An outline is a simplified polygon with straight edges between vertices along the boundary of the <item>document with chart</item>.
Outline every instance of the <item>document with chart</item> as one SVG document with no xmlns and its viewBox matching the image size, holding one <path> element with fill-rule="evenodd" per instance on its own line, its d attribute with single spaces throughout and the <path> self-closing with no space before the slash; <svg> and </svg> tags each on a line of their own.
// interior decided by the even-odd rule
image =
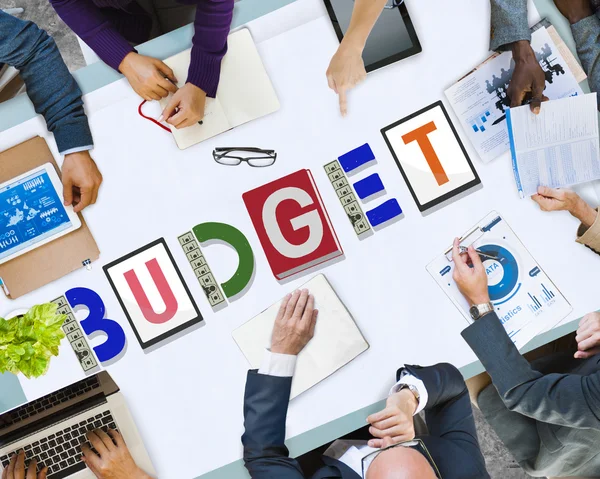
<svg viewBox="0 0 600 479">
<path fill-rule="evenodd" d="M 596 93 L 556 100 L 544 103 L 538 115 L 532 114 L 528 106 L 507 109 L 507 119 L 513 168 L 518 191 L 522 198 L 531 196 L 537 192 L 538 185 L 556 188 L 565 187 L 600 179 L 600 162 L 598 121 Z"/>
<path fill-rule="evenodd" d="M 509 150 L 509 140 L 506 119 L 506 111 L 510 105 L 510 100 L 506 94 L 515 67 L 511 52 L 504 52 L 492 56 L 445 91 L 446 96 L 465 132 L 482 161 L 487 163 Z M 531 45 L 546 76 L 546 86 L 544 93 L 550 100 L 583 94 L 581 87 L 548 32 L 547 28 L 543 27 L 532 33 Z"/>
<path fill-rule="evenodd" d="M 466 246 L 472 245 L 479 251 L 491 257 L 481 257 L 487 273 L 490 299 L 500 320 L 513 343 L 520 349 L 538 334 L 553 327 L 570 314 L 573 308 L 535 260 L 503 218 L 497 212 L 493 211 L 461 237 L 461 245 Z M 464 299 L 452 277 L 454 268 L 451 250 L 447 250 L 427 266 L 427 270 L 469 323 L 473 323 L 469 311 L 470 304 Z"/>
</svg>

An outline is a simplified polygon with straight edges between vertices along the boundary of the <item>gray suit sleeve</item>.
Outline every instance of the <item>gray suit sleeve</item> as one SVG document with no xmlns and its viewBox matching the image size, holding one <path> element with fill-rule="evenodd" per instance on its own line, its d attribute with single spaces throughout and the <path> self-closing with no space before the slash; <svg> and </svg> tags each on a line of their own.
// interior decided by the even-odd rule
<svg viewBox="0 0 600 479">
<path fill-rule="evenodd" d="M 490 50 L 507 50 L 510 43 L 521 40 L 531 41 L 531 35 L 527 19 L 527 0 L 491 0 L 491 33 Z"/>
<path fill-rule="evenodd" d="M 582 64 L 583 68 L 587 75 L 591 91 L 597 92 L 598 109 L 600 110 L 600 20 L 596 15 L 591 15 L 570 26 L 576 45 L 577 53 Z"/>
<path fill-rule="evenodd" d="M 493 383 L 507 408 L 542 422 L 576 428 L 589 428 L 600 429 L 600 372 L 585 376 L 573 374 L 543 374 L 531 368 L 530 364 L 523 358 L 506 333 L 496 314 L 490 313 L 472 324 L 461 333 L 463 337 L 478 357 L 490 375 Z"/>
</svg>

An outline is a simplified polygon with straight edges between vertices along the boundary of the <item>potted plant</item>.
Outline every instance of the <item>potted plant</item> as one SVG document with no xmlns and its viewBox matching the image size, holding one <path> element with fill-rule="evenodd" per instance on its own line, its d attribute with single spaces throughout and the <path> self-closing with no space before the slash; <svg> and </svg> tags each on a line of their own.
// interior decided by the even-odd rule
<svg viewBox="0 0 600 479">
<path fill-rule="evenodd" d="M 0 318 L 0 373 L 9 372 L 15 374 L 22 373 L 28 378 L 41 376 L 47 372 L 52 356 L 57 356 L 59 351 L 59 345 L 65 335 L 61 328 L 66 318 L 64 314 L 57 314 L 57 305 L 52 302 L 40 305 L 36 305 L 26 312 L 9 319 Z"/>
</svg>

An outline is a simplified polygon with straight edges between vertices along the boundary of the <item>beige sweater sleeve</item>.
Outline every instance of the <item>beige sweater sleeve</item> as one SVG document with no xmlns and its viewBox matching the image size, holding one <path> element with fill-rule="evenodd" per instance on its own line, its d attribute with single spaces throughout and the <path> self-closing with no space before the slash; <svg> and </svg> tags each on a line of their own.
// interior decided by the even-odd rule
<svg viewBox="0 0 600 479">
<path fill-rule="evenodd" d="M 577 232 L 577 242 L 587 246 L 593 250 L 600 255 L 600 214 L 598 214 L 594 223 L 588 229 L 582 224 L 579 228 Z"/>
</svg>

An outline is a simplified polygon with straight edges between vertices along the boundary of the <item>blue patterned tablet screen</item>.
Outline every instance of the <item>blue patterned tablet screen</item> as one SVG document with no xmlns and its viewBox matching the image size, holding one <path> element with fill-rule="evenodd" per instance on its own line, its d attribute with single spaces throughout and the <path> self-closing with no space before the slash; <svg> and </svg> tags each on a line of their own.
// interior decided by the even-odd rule
<svg viewBox="0 0 600 479">
<path fill-rule="evenodd" d="M 47 172 L 43 171 L 32 174 L 0 189 L 0 260 L 19 251 L 71 227 L 71 223 L 59 196 L 55 190 Z"/>
</svg>

